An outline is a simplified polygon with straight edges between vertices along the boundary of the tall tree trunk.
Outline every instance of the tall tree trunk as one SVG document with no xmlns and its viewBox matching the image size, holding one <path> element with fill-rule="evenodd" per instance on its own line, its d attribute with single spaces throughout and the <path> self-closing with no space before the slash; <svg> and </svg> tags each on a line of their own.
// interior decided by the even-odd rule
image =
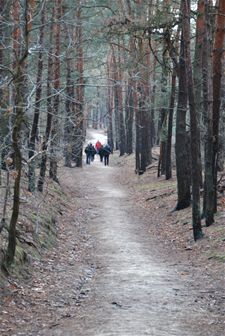
<svg viewBox="0 0 225 336">
<path fill-rule="evenodd" d="M 195 103 L 194 90 L 193 80 L 191 59 L 190 42 L 190 0 L 183 0 L 183 27 L 182 27 L 184 39 L 184 55 L 186 60 L 187 76 L 188 91 L 189 105 L 190 115 L 191 137 L 191 156 L 192 178 L 192 220 L 194 240 L 196 240 L 202 237 L 201 221 L 200 208 L 200 180 L 199 176 L 200 162 L 199 163 L 200 156 L 199 152 L 200 148 L 200 138 L 199 125 Z"/>
<path fill-rule="evenodd" d="M 52 20 L 50 28 L 50 32 L 49 43 L 50 47 L 48 55 L 48 65 L 47 86 L 47 117 L 46 124 L 45 133 L 42 145 L 42 154 L 40 167 L 40 171 L 37 185 L 38 191 L 43 192 L 43 189 L 45 180 L 47 165 L 47 153 L 52 125 L 53 110 L 52 103 L 52 95 L 53 89 L 52 91 L 53 73 L 53 39 L 53 33 L 55 13 L 55 8 L 53 8 L 52 13 Z"/>
<path fill-rule="evenodd" d="M 204 148 L 205 150 L 204 160 L 205 168 L 204 193 L 203 210 L 203 214 L 205 218 L 206 222 L 206 226 L 211 225 L 214 221 L 214 202 L 212 201 L 214 198 L 214 193 L 213 168 L 213 117 L 212 113 L 213 101 L 212 71 L 212 49 L 211 40 L 212 34 L 210 21 L 209 16 L 209 1 L 205 0 L 203 10 L 204 30 L 202 62 L 202 77 L 203 81 L 202 85 L 203 89 L 203 96 L 204 118 L 204 123 L 206 127 L 205 144 Z"/>
<path fill-rule="evenodd" d="M 120 135 L 120 131 L 119 133 L 120 128 L 119 117 L 119 100 L 117 86 L 118 85 L 117 80 L 117 68 L 115 52 L 114 48 L 111 45 L 112 57 L 112 71 L 113 89 L 113 97 L 114 115 L 114 119 L 115 143 L 115 149 L 117 150 L 119 149 Z"/>
<path fill-rule="evenodd" d="M 140 148 L 140 143 L 141 139 L 140 134 L 140 113 L 138 101 L 137 82 L 136 84 L 133 97 L 134 99 L 134 104 L 135 122 L 135 173 L 139 175 L 140 169 L 140 161 L 141 163 L 140 156 L 141 151 Z"/>
<path fill-rule="evenodd" d="M 35 191 L 35 169 L 36 163 L 33 157 L 35 154 L 35 144 L 37 136 L 39 119 L 40 111 L 40 105 L 42 90 L 42 84 L 43 62 L 43 44 L 44 40 L 45 20 L 45 3 L 43 7 L 42 6 L 41 21 L 40 31 L 39 46 L 40 50 L 39 51 L 37 67 L 36 92 L 35 103 L 35 107 L 32 126 L 29 142 L 29 158 L 30 162 L 29 163 L 28 178 L 29 180 L 28 185 L 28 189 L 31 193 Z"/>
<path fill-rule="evenodd" d="M 138 52 L 139 62 L 140 80 L 137 86 L 139 97 L 138 105 L 139 111 L 139 122 L 140 122 L 139 126 L 140 146 L 140 165 L 139 174 L 145 173 L 147 165 L 151 162 L 151 140 L 150 135 L 151 115 L 149 110 L 150 92 L 149 88 L 150 66 L 149 52 L 150 53 L 149 47 L 144 39 L 140 38 L 138 41 L 138 45 L 139 49 Z"/>
<path fill-rule="evenodd" d="M 20 56 L 16 55 L 14 79 L 15 101 L 14 115 L 12 135 L 12 146 L 14 154 L 14 161 L 16 173 L 14 183 L 13 201 L 11 218 L 10 220 L 9 231 L 8 244 L 6 253 L 5 262 L 7 266 L 12 264 L 14 259 L 16 248 L 16 226 L 19 214 L 20 204 L 20 187 L 22 167 L 22 156 L 20 146 L 20 134 L 24 116 L 25 108 L 25 101 L 26 97 L 24 95 L 24 81 L 26 65 L 26 62 L 28 54 L 28 43 L 29 37 L 28 22 L 29 12 L 28 3 L 26 0 L 24 6 L 24 11 L 23 16 L 24 20 L 21 24 L 21 31 L 16 30 L 14 36 L 17 40 L 19 46 L 20 39 L 22 35 L 24 44 L 20 49 Z M 19 1 L 16 1 L 14 12 L 17 18 L 19 15 Z"/>
<path fill-rule="evenodd" d="M 129 76 L 126 93 L 126 97 L 125 116 L 126 136 L 126 145 L 125 152 L 128 154 L 132 154 L 133 150 L 133 129 L 134 109 L 134 104 L 133 97 L 134 87 L 132 79 Z"/>
<path fill-rule="evenodd" d="M 67 94 L 65 104 L 65 114 L 64 135 L 64 141 L 65 145 L 64 148 L 65 166 L 68 167 L 72 168 L 72 155 L 73 139 L 72 135 L 74 126 L 73 127 L 72 118 L 72 107 L 71 109 L 72 101 L 70 101 L 74 98 L 73 93 L 73 87 L 71 75 L 71 57 L 69 53 L 69 51 L 67 51 L 66 62 L 66 92 Z"/>
<path fill-rule="evenodd" d="M 197 18 L 196 25 L 196 31 L 195 50 L 193 66 L 193 77 L 194 85 L 195 103 L 199 124 L 201 119 L 203 110 L 202 100 L 202 58 L 203 46 L 204 24 L 204 0 L 198 0 Z M 201 160 L 201 140 L 200 142 L 200 151 L 199 149 L 200 158 L 199 160 L 200 164 L 199 175 L 201 188 L 203 185 L 202 169 Z"/>
<path fill-rule="evenodd" d="M 114 146 L 113 127 L 113 98 L 112 79 L 112 57 L 111 50 L 107 58 L 107 68 L 108 86 L 107 91 L 108 95 L 107 99 L 108 113 L 108 122 L 107 133 L 108 143 L 112 151 L 114 150 Z"/>
<path fill-rule="evenodd" d="M 73 48 L 73 44 L 70 43 L 70 36 L 73 32 L 68 25 L 65 25 L 65 39 L 67 47 L 65 58 L 66 68 L 66 91 L 65 108 L 65 112 L 64 135 L 64 163 L 66 167 L 72 167 L 72 149 L 74 145 L 75 141 L 74 136 L 74 126 L 75 122 L 73 113 L 74 111 L 73 107 L 75 95 L 74 90 L 74 82 L 72 72 L 73 68 L 72 67 L 72 61 L 73 57 L 72 52 Z M 65 9 L 63 6 L 63 16 L 65 11 Z"/>
<path fill-rule="evenodd" d="M 167 124 L 168 110 L 168 77 L 168 59 L 169 55 L 167 51 L 166 50 L 166 41 L 164 41 L 163 51 L 162 52 L 163 62 L 161 78 L 161 100 L 160 98 L 161 103 L 159 119 L 158 126 L 158 134 L 159 138 L 158 140 L 160 144 L 160 157 L 158 167 L 158 177 L 162 174 L 164 175 L 166 171 L 166 152 L 167 132 L 168 128 Z M 164 2 L 163 6 L 165 7 L 168 0 L 164 0 Z"/>
<path fill-rule="evenodd" d="M 190 177 L 191 174 L 190 169 L 190 155 L 188 145 L 188 137 L 186 127 L 187 98 L 187 90 L 186 67 L 184 53 L 184 44 L 183 31 L 181 34 L 180 50 L 179 63 L 179 81 L 178 100 L 176 120 L 176 145 L 175 149 L 176 153 L 176 161 L 177 181 L 177 185 L 178 199 L 177 204 L 175 210 L 180 210 L 186 208 L 190 206 L 191 199 L 190 186 L 191 182 Z"/>
<path fill-rule="evenodd" d="M 139 112 L 139 124 L 140 150 L 139 148 L 140 154 L 140 165 L 139 174 L 143 174 L 146 170 L 147 162 L 147 150 L 148 152 L 147 143 L 147 125 L 148 127 L 146 115 L 145 99 L 144 88 L 142 85 L 139 89 L 140 96 L 139 99 L 139 106 L 138 104 Z"/>
<path fill-rule="evenodd" d="M 141 173 L 141 155 L 140 157 L 141 151 L 141 141 L 140 122 L 141 124 L 140 119 L 141 119 L 140 114 L 140 110 L 138 104 L 135 104 L 135 128 L 136 132 L 135 151 L 135 170 L 136 174 L 140 175 Z"/>
<path fill-rule="evenodd" d="M 153 147 L 156 143 L 156 138 L 155 121 L 155 110 L 156 86 L 156 59 L 155 59 L 153 64 L 153 68 L 152 83 L 153 81 L 151 96 L 151 105 L 150 109 L 151 119 L 150 131 L 151 137 L 151 147 Z"/>
<path fill-rule="evenodd" d="M 10 19 L 10 5 L 9 1 L 5 0 L 0 0 L 0 34 L 1 38 L 0 43 L 0 74 L 1 78 L 0 93 L 0 98 L 1 96 L 0 103 L 0 186 L 1 184 L 1 169 L 6 168 L 5 161 L 7 155 L 9 151 L 10 140 L 11 136 L 10 136 L 8 128 L 9 120 L 9 113 L 5 113 L 10 103 L 9 100 L 9 88 L 7 79 L 9 75 L 8 69 L 4 69 L 9 63 L 9 52 L 8 52 L 10 37 L 9 39 L 10 34 L 9 27 L 8 23 Z"/>
<path fill-rule="evenodd" d="M 118 47 L 117 52 L 117 58 L 114 50 L 113 55 L 113 60 L 115 72 L 114 75 L 114 86 L 115 108 L 115 112 L 117 115 L 118 121 L 117 119 L 118 125 L 118 138 L 117 136 L 118 142 L 118 148 L 121 156 L 125 155 L 125 128 L 124 124 L 123 103 L 123 97 L 122 88 L 123 90 L 122 81 L 123 81 L 121 68 L 122 64 L 121 49 L 122 48 Z"/>
<path fill-rule="evenodd" d="M 83 41 L 83 37 L 82 14 L 82 9 L 81 2 L 80 0 L 76 15 L 77 25 L 76 29 L 77 45 L 77 50 L 76 69 L 78 76 L 77 84 L 76 89 L 76 98 L 77 102 L 75 105 L 76 129 L 76 139 L 77 139 L 74 152 L 75 156 L 74 158 L 77 167 L 82 167 L 82 154 L 84 139 L 84 118 L 83 114 L 84 100 L 84 74 L 83 76 L 84 68 Z"/>
<path fill-rule="evenodd" d="M 176 73 L 175 66 L 173 69 L 171 81 L 171 89 L 170 104 L 169 108 L 168 125 L 168 130 L 166 148 L 166 180 L 172 178 L 172 168 L 171 157 L 172 141 L 173 121 L 174 108 L 175 104 L 176 86 Z"/>
<path fill-rule="evenodd" d="M 119 113 L 119 146 L 120 156 L 123 156 L 125 153 L 125 132 L 124 117 L 123 98 L 123 81 L 122 70 L 121 68 L 124 61 L 122 58 L 121 53 L 121 49 L 119 46 L 118 51 L 118 60 L 117 67 L 118 75 L 118 79 L 116 87 L 116 89 L 118 92 Z"/>
<path fill-rule="evenodd" d="M 53 120 L 51 134 L 51 149 L 50 164 L 49 177 L 53 179 L 54 181 L 59 182 L 57 174 L 58 149 L 59 145 L 59 123 L 58 119 L 59 107 L 60 99 L 59 101 L 60 79 L 60 53 L 61 23 L 60 23 L 62 11 L 62 0 L 55 0 L 56 14 L 56 21 L 54 29 L 55 35 L 55 43 L 54 66 L 54 90 L 55 92 L 53 100 Z"/>
<path fill-rule="evenodd" d="M 151 51 L 147 40 L 145 40 L 144 43 L 144 48 L 145 52 L 144 63 L 146 67 L 145 75 L 143 76 L 144 80 L 145 100 L 145 116 L 146 120 L 145 127 L 145 132 L 144 136 L 145 140 L 146 156 L 146 166 L 150 165 L 152 162 L 152 144 L 151 133 L 152 117 L 150 108 L 151 94 L 150 86 L 151 74 L 151 60 L 150 55 L 151 57 Z M 144 67 L 143 70 L 144 72 Z"/>
<path fill-rule="evenodd" d="M 224 53 L 224 49 L 225 25 L 225 0 L 218 0 L 218 12 L 216 18 L 216 25 L 214 42 L 213 51 L 213 138 L 214 144 L 213 151 L 214 185 L 214 212 L 218 211 L 217 210 L 217 172 L 218 146 L 220 115 L 221 93 L 221 87 L 222 65 L 222 61 Z"/>
</svg>

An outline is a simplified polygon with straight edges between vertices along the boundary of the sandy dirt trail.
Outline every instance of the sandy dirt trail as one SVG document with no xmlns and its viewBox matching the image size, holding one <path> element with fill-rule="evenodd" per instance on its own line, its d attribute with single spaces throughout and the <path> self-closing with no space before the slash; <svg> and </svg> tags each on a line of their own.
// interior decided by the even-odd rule
<svg viewBox="0 0 225 336">
<path fill-rule="evenodd" d="M 190 276 L 183 277 L 179 268 L 170 256 L 164 254 L 158 246 L 157 242 L 153 240 L 147 226 L 138 210 L 130 199 L 128 193 L 114 181 L 115 172 L 118 167 L 104 167 L 97 157 L 92 165 L 83 167 L 82 172 L 78 173 L 71 170 L 69 174 L 74 174 L 74 188 L 76 188 L 76 179 L 80 178 L 79 183 L 87 202 L 88 219 L 88 230 L 93 243 L 93 253 L 90 257 L 95 270 L 93 278 L 87 282 L 82 291 L 83 299 L 77 310 L 76 316 L 68 320 L 64 323 L 40 334 L 42 335 L 67 336 L 172 336 L 223 336 L 214 329 L 211 321 L 214 319 L 200 301 L 195 299 L 199 296 L 200 285 Z"/>
</svg>

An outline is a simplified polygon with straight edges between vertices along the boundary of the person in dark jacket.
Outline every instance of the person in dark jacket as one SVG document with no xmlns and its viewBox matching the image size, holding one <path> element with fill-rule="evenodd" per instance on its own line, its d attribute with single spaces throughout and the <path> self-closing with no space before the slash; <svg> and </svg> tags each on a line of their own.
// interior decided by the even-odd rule
<svg viewBox="0 0 225 336">
<path fill-rule="evenodd" d="M 96 152 L 95 148 L 91 143 L 91 161 L 94 161 L 95 156 Z"/>
<path fill-rule="evenodd" d="M 90 164 L 91 163 L 92 153 L 93 152 L 92 148 L 92 144 L 91 143 L 87 145 L 84 151 L 85 151 L 86 157 L 86 164 Z"/>
<path fill-rule="evenodd" d="M 100 161 L 103 162 L 104 153 L 103 146 L 102 144 L 98 151 L 99 157 L 100 157 Z"/>
<path fill-rule="evenodd" d="M 109 156 L 111 153 L 111 149 L 109 145 L 107 143 L 104 147 L 103 145 L 103 153 L 104 159 L 104 163 L 105 167 L 107 165 L 109 165 Z"/>
</svg>

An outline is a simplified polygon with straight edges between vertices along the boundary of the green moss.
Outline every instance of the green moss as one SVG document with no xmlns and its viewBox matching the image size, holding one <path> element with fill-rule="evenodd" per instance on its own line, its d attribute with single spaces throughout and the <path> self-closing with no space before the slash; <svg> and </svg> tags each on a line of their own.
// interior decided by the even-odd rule
<svg viewBox="0 0 225 336">
<path fill-rule="evenodd" d="M 46 240 L 45 238 L 41 243 L 42 248 L 49 249 L 55 245 L 56 241 L 56 237 L 52 235 L 49 235 Z"/>
<path fill-rule="evenodd" d="M 33 212 L 33 213 L 30 214 L 30 218 L 28 217 L 32 222 L 33 223 L 35 223 L 37 219 L 37 214 Z"/>
<path fill-rule="evenodd" d="M 27 261 L 27 254 L 23 247 L 21 245 L 17 243 L 15 255 L 15 263 L 18 264 L 22 264 Z"/>
<path fill-rule="evenodd" d="M 216 254 L 216 253 L 208 257 L 208 259 L 215 259 L 221 262 L 225 262 L 225 255 L 220 254 Z"/>
<path fill-rule="evenodd" d="M 64 196 L 62 197 L 67 197 L 67 195 L 62 188 L 56 186 L 54 187 L 53 188 L 53 192 L 60 196 L 60 197 Z"/>
<path fill-rule="evenodd" d="M 155 190 L 159 190 L 169 188 L 175 188 L 176 186 L 176 182 L 172 181 L 174 182 L 166 183 L 166 181 L 163 181 L 163 183 L 159 181 L 160 182 L 151 183 L 147 183 L 139 185 L 137 185 L 137 190 L 150 190 L 148 191 Z"/>
<path fill-rule="evenodd" d="M 21 215 L 18 230 L 20 237 L 25 237 L 21 241 L 17 240 L 17 243 L 14 262 L 8 271 L 18 277 L 23 276 L 27 274 L 26 269 L 32 266 L 32 259 L 39 259 L 43 253 L 56 245 L 57 239 L 57 217 L 60 205 L 66 198 L 68 201 L 68 195 L 62 190 L 60 186 L 56 185 L 51 190 L 54 201 L 54 205 L 51 198 L 43 203 L 39 213 L 36 213 L 35 203 L 31 200 L 27 207 L 23 207 Z M 38 233 L 35 235 L 35 227 L 38 219 L 39 224 Z M 0 270 L 0 281 L 2 281 L 3 274 Z M 27 236 L 27 242 L 25 241 Z M 5 240 L 7 240 L 6 236 Z"/>
</svg>

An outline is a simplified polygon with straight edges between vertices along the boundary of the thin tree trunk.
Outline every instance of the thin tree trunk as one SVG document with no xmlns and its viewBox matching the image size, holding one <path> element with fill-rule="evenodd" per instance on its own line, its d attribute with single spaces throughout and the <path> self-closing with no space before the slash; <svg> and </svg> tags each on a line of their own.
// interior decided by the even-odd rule
<svg viewBox="0 0 225 336">
<path fill-rule="evenodd" d="M 59 105 L 60 75 L 60 52 L 61 24 L 60 24 L 62 9 L 62 0 L 55 0 L 56 12 L 55 35 L 55 44 L 54 67 L 54 88 L 55 94 L 53 100 L 53 117 L 51 135 L 51 149 L 50 164 L 49 177 L 55 181 L 59 182 L 57 174 L 57 168 L 59 140 L 59 120 L 58 122 Z"/>
<path fill-rule="evenodd" d="M 143 174 L 146 170 L 147 165 L 151 162 L 151 148 L 150 127 L 151 121 L 149 109 L 150 94 L 149 87 L 150 66 L 150 62 L 149 55 L 150 51 L 149 47 L 144 39 L 140 38 L 138 41 L 138 46 L 139 48 L 138 53 L 139 63 L 138 68 L 140 72 L 140 80 L 137 87 L 138 88 L 139 98 L 138 104 L 139 112 L 139 122 L 140 122 L 139 126 L 140 146 L 140 165 L 139 174 Z"/>
<path fill-rule="evenodd" d="M 126 147 L 125 152 L 128 154 L 132 154 L 133 150 L 133 127 L 134 109 L 133 92 L 134 90 L 132 82 L 132 80 L 129 76 L 126 93 L 126 100 L 125 115 L 126 135 Z"/>
<path fill-rule="evenodd" d="M 193 73 L 194 89 L 196 109 L 197 113 L 198 121 L 200 123 L 201 118 L 203 110 L 202 107 L 203 107 L 202 102 L 203 101 L 202 96 L 202 60 L 203 46 L 204 24 L 204 0 L 199 0 L 198 3 L 198 7 L 197 12 L 198 12 L 196 24 L 196 33 L 195 48 L 195 52 L 193 66 Z M 202 169 L 201 158 L 201 140 L 200 143 L 200 149 L 199 151 L 200 157 L 199 161 L 200 165 L 199 174 L 201 188 L 203 185 Z"/>
<path fill-rule="evenodd" d="M 140 133 L 140 111 L 138 106 L 136 106 L 135 111 L 135 122 L 136 134 L 135 151 L 135 171 L 138 176 L 141 172 L 141 167 L 140 152 L 141 154 L 140 145 L 141 138 Z"/>
<path fill-rule="evenodd" d="M 195 104 L 194 89 L 193 80 L 191 59 L 190 44 L 190 0 L 183 0 L 183 24 L 184 48 L 184 55 L 186 59 L 187 76 L 188 92 L 190 115 L 191 137 L 191 146 L 192 180 L 192 220 L 194 240 L 196 240 L 202 237 L 201 221 L 200 208 L 200 181 L 199 177 L 200 161 L 199 163 L 200 156 L 199 152 L 200 148 L 200 137 L 199 126 L 196 108 Z"/>
<path fill-rule="evenodd" d="M 204 192 L 203 209 L 203 215 L 206 221 L 206 226 L 211 225 L 214 221 L 214 202 L 212 201 L 214 198 L 214 192 L 213 169 L 213 119 L 212 110 L 213 98 L 212 75 L 212 52 L 211 37 L 212 35 L 210 22 L 209 17 L 209 1 L 205 0 L 204 3 L 203 13 L 204 27 L 203 52 L 202 63 L 202 77 L 203 81 L 202 85 L 203 89 L 203 96 L 204 118 L 204 123 L 206 127 L 205 144 L 204 148 L 205 152 L 204 160 L 205 168 Z"/>
<path fill-rule="evenodd" d="M 52 125 L 53 110 L 52 105 L 52 92 L 53 70 L 53 46 L 52 48 L 53 40 L 53 29 L 54 25 L 53 23 L 55 15 L 55 8 L 53 8 L 52 13 L 52 21 L 50 29 L 50 34 L 49 43 L 50 47 L 48 57 L 48 65 L 47 86 L 47 119 L 46 124 L 45 133 L 42 145 L 42 154 L 40 167 L 40 171 L 37 185 L 38 191 L 43 192 L 43 189 L 45 180 L 47 164 L 47 148 L 48 150 L 50 136 Z"/>
<path fill-rule="evenodd" d="M 2 217 L 0 223 L 0 234 L 3 229 L 6 223 L 6 214 L 8 199 L 10 188 L 10 172 L 8 164 L 6 162 L 6 178 L 5 193 L 3 206 Z"/>
<path fill-rule="evenodd" d="M 160 157 L 161 159 L 159 165 L 160 169 L 158 169 L 158 175 L 163 174 L 163 176 L 166 172 L 166 145 L 168 134 L 167 136 L 168 125 L 167 127 L 168 107 L 168 96 L 167 92 L 168 90 L 167 86 L 169 76 L 168 75 L 168 61 L 169 55 L 167 51 L 165 53 L 166 47 L 166 42 L 164 39 L 162 52 L 163 62 L 161 80 L 161 102 L 160 115 L 158 125 L 158 132 L 160 147 Z M 163 7 L 167 7 L 168 3 L 167 5 L 168 0 L 164 0 Z"/>
<path fill-rule="evenodd" d="M 8 23 L 10 19 L 10 5 L 9 1 L 5 0 L 0 0 L 0 37 L 1 35 L 0 44 L 0 62 L 1 68 L 0 72 L 1 74 L 0 97 L 1 97 L 0 102 L 0 145 L 1 143 L 0 150 L 0 186 L 1 184 L 1 172 L 2 168 L 6 168 L 5 161 L 7 155 L 9 151 L 10 140 L 11 136 L 10 136 L 8 128 L 9 118 L 9 113 L 5 113 L 9 105 L 9 87 L 6 79 L 7 79 L 9 72 L 2 67 L 9 65 L 9 54 L 8 50 L 10 38 L 9 39 L 10 33 Z"/>
<path fill-rule="evenodd" d="M 142 86 L 140 89 L 139 107 L 140 125 L 139 123 L 140 143 L 140 165 L 139 174 L 143 174 L 146 170 L 147 162 L 147 152 L 148 150 L 147 145 L 147 141 L 146 137 L 147 133 L 147 123 L 145 101 L 144 87 Z"/>
<path fill-rule="evenodd" d="M 218 12 L 216 18 L 216 26 L 214 43 L 213 50 L 213 139 L 214 143 L 213 152 L 213 164 L 214 172 L 213 171 L 214 178 L 214 212 L 218 211 L 217 210 L 217 174 L 218 146 L 219 140 L 218 142 L 219 132 L 220 115 L 221 95 L 221 88 L 222 66 L 222 62 L 224 53 L 224 49 L 225 25 L 225 0 L 218 0 Z"/>
<path fill-rule="evenodd" d="M 119 85 L 116 86 L 116 88 L 118 92 L 119 113 L 119 146 L 120 156 L 123 156 L 125 153 L 125 127 L 124 122 L 123 103 L 123 91 L 122 93 L 123 88 L 122 83 L 123 82 L 122 69 L 121 69 L 123 61 L 121 55 L 121 48 L 118 48 L 118 55 L 119 53 L 118 60 L 117 68 L 118 74 L 118 81 Z"/>
<path fill-rule="evenodd" d="M 66 167 L 72 167 L 72 150 L 73 142 L 72 135 L 73 127 L 71 117 L 72 119 L 72 113 L 71 104 L 72 104 L 71 100 L 73 97 L 72 93 L 73 89 L 71 74 L 71 62 L 70 58 L 69 51 L 67 51 L 66 62 L 66 89 L 67 95 L 65 105 L 65 110 L 66 116 L 65 114 L 64 135 L 64 140 L 65 144 L 64 151 L 65 163 L 64 163 Z"/>
<path fill-rule="evenodd" d="M 151 132 L 152 118 L 150 108 L 149 109 L 151 98 L 150 82 L 151 78 L 151 60 L 150 58 L 151 52 L 148 41 L 144 41 L 145 54 L 144 61 L 146 68 L 145 72 L 145 76 L 143 76 L 144 80 L 145 100 L 145 119 L 146 119 L 144 136 L 145 140 L 146 156 L 146 167 L 152 163 L 152 145 Z M 143 70 L 144 72 L 144 67 Z"/>
<path fill-rule="evenodd" d="M 118 150 L 119 148 L 120 136 L 119 127 L 119 100 L 117 86 L 117 69 L 115 51 L 114 49 L 111 45 L 112 55 L 112 71 L 113 89 L 113 94 L 114 102 L 113 100 L 114 110 L 114 120 L 115 128 L 114 126 L 115 132 L 115 149 Z"/>
<path fill-rule="evenodd" d="M 172 170 L 171 155 L 172 141 L 173 121 L 174 108 L 175 104 L 176 86 L 176 71 L 174 66 L 173 70 L 171 82 L 171 89 L 170 104 L 169 108 L 168 125 L 168 131 L 166 147 L 166 180 L 172 178 Z"/>
<path fill-rule="evenodd" d="M 78 76 L 76 91 L 76 98 L 77 102 L 75 105 L 76 129 L 76 135 L 75 156 L 76 167 L 82 167 L 82 154 L 84 138 L 84 118 L 83 114 L 84 100 L 84 74 L 83 76 L 84 68 L 83 41 L 83 37 L 82 14 L 82 8 L 81 3 L 77 11 L 76 17 L 77 21 L 76 35 L 77 39 L 77 53 L 76 68 Z"/>
<path fill-rule="evenodd" d="M 122 83 L 123 78 L 122 77 L 121 65 L 122 60 L 121 55 L 121 49 L 122 48 L 118 47 L 118 57 L 116 57 L 115 52 L 116 51 L 113 51 L 113 55 L 114 71 L 114 86 L 115 108 L 115 114 L 117 115 L 117 119 L 118 125 L 117 124 L 118 130 L 118 136 L 117 138 L 118 142 L 118 148 L 120 152 L 120 156 L 123 156 L 125 153 L 125 128 L 124 124 L 123 105 Z"/>
<path fill-rule="evenodd" d="M 191 175 L 190 168 L 188 141 L 188 137 L 186 127 L 187 98 L 187 88 L 186 71 L 186 67 L 184 53 L 184 48 L 183 31 L 181 34 L 180 50 L 179 65 L 179 81 L 178 102 L 176 120 L 176 148 L 175 146 L 176 154 L 176 161 L 177 181 L 177 185 L 178 199 L 177 204 L 175 210 L 180 210 L 186 208 L 190 206 L 191 199 L 190 186 L 191 183 L 190 176 Z"/>
<path fill-rule="evenodd" d="M 15 63 L 16 67 L 14 78 L 15 98 L 15 106 L 14 110 L 15 116 L 13 121 L 12 140 L 12 146 L 14 153 L 14 161 L 16 173 L 14 184 L 13 202 L 12 209 L 12 213 L 10 221 L 8 243 L 5 260 L 6 266 L 10 266 L 13 262 L 15 254 L 16 248 L 16 225 L 18 220 L 20 205 L 20 187 L 22 167 L 22 156 L 20 146 L 20 134 L 24 116 L 25 103 L 24 90 L 24 79 L 26 66 L 26 62 L 28 54 L 28 39 L 29 35 L 28 26 L 28 2 L 26 1 L 25 3 L 23 16 L 25 21 L 22 24 L 21 32 L 17 31 L 15 35 L 18 44 L 22 33 L 24 40 L 24 46 L 21 50 L 21 57 L 17 59 Z M 17 1 L 15 6 L 16 10 L 16 15 L 19 15 L 19 1 Z"/>
<path fill-rule="evenodd" d="M 110 52 L 107 58 L 107 69 L 108 83 L 108 87 L 107 91 L 108 95 L 107 99 L 108 111 L 108 126 L 107 131 L 108 143 L 112 151 L 114 150 L 114 146 L 113 127 L 113 98 L 112 79 L 112 57 L 111 52 Z"/>
<path fill-rule="evenodd" d="M 154 83 L 152 88 L 151 103 L 150 113 L 151 115 L 151 123 L 150 127 L 151 131 L 151 147 L 153 147 L 156 143 L 156 138 L 155 121 L 155 107 L 156 89 L 156 68 L 155 63 L 153 67 L 154 67 L 152 79 L 153 83 Z"/>
<path fill-rule="evenodd" d="M 74 136 L 74 117 L 73 113 L 74 111 L 73 107 L 75 94 L 74 89 L 74 84 L 72 72 L 72 58 L 73 60 L 72 54 L 73 46 L 70 42 L 70 33 L 72 32 L 69 26 L 65 25 L 65 37 L 66 45 L 68 45 L 66 52 L 65 58 L 66 68 L 66 89 L 65 112 L 64 135 L 64 163 L 66 167 L 72 167 L 72 149 L 74 145 L 75 141 Z M 64 14 L 64 7 L 63 9 L 63 16 Z"/>
<path fill-rule="evenodd" d="M 140 167 L 140 114 L 138 102 L 138 97 L 137 86 L 137 82 L 135 87 L 134 94 L 134 103 L 135 121 L 135 136 L 136 134 L 135 141 L 135 173 L 139 175 Z"/>
<path fill-rule="evenodd" d="M 36 88 L 35 107 L 33 120 L 32 127 L 30 135 L 29 144 L 29 158 L 30 162 L 29 163 L 28 178 L 29 180 L 28 185 L 28 189 L 31 193 L 35 191 L 35 160 L 31 158 L 34 156 L 35 152 L 35 142 L 37 135 L 39 119 L 40 111 L 40 103 L 42 91 L 42 84 L 43 62 L 43 44 L 44 40 L 45 20 L 45 3 L 42 8 L 41 19 L 40 34 L 39 45 L 40 49 L 38 57 L 37 72 Z"/>
</svg>

